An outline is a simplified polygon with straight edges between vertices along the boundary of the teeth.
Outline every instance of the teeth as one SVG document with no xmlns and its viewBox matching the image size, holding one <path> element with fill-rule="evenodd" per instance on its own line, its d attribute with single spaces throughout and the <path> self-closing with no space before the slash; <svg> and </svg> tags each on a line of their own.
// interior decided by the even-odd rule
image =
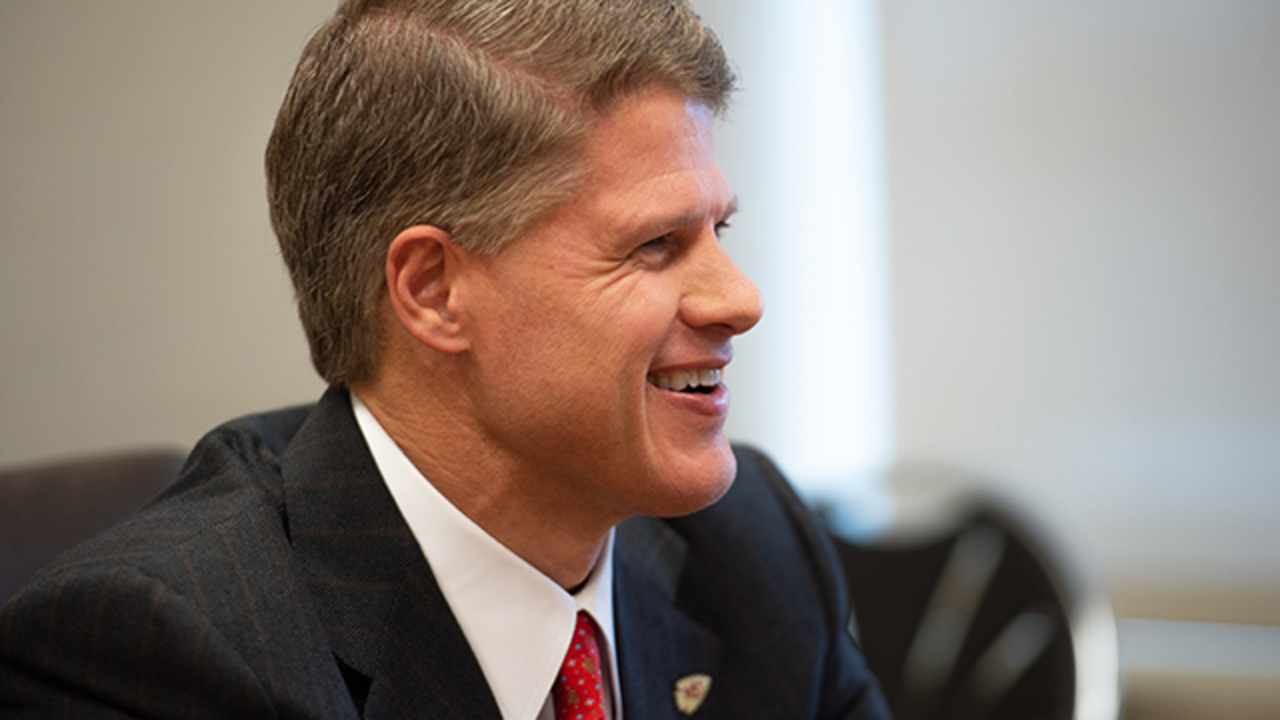
<svg viewBox="0 0 1280 720">
<path fill-rule="evenodd" d="M 696 386 L 698 382 L 697 370 L 687 370 L 679 371 L 672 372 L 672 389 L 677 391 Z"/>
<path fill-rule="evenodd" d="M 674 370 L 668 373 L 652 373 L 647 378 L 649 383 L 664 390 L 682 391 L 688 389 L 698 387 L 713 387 L 721 383 L 721 369 L 693 369 L 691 370 Z"/>
</svg>

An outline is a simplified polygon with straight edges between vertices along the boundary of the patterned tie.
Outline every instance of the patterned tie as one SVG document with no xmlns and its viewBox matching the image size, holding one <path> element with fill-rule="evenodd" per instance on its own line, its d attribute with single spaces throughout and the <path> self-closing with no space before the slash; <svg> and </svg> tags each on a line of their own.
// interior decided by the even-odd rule
<svg viewBox="0 0 1280 720">
<path fill-rule="evenodd" d="M 573 638 L 553 688 L 553 696 L 556 720 L 606 720 L 596 625 L 586 611 L 579 611 Z"/>
</svg>

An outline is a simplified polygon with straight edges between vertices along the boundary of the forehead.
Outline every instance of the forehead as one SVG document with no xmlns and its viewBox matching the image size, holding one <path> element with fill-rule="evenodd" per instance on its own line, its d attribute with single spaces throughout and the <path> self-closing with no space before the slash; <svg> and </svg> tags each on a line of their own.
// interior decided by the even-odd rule
<svg viewBox="0 0 1280 720">
<path fill-rule="evenodd" d="M 678 92 L 661 87 L 650 87 L 625 98 L 599 119 L 587 136 L 586 156 L 598 176 L 607 178 L 633 170 L 659 169 L 678 165 L 714 163 L 714 150 L 712 138 L 712 115 L 705 105 Z"/>
<path fill-rule="evenodd" d="M 595 214 L 598 221 L 621 233 L 665 219 L 722 219 L 733 197 L 715 160 L 712 115 L 703 104 L 666 88 L 652 88 L 626 98 L 605 115 L 585 138 L 584 153 L 587 175 L 581 195 L 571 204 L 576 211 Z"/>
</svg>

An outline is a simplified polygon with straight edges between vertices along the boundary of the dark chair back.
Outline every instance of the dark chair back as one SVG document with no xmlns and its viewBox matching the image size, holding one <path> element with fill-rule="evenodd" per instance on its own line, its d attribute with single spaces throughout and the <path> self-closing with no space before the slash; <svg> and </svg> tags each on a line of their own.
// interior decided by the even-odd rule
<svg viewBox="0 0 1280 720">
<path fill-rule="evenodd" d="M 1010 513 L 994 504 L 974 505 L 948 527 L 928 535 L 856 542 L 836 536 L 836 546 L 849 586 L 853 617 L 850 625 L 898 720 L 1113 720 L 1118 714 L 1118 671 L 1114 639 L 1114 621 L 1106 610 L 1111 625 L 1109 642 L 1083 638 L 1082 611 L 1095 605 L 1080 597 L 1079 584 L 1063 570 L 1058 558 Z M 1086 663 L 1101 644 L 1105 652 L 1100 672 Z"/>
<path fill-rule="evenodd" d="M 185 459 L 186 452 L 172 449 L 153 449 L 108 454 L 10 469 L 0 471 L 0 604 L 5 601 L 40 568 L 62 552 L 125 518 L 159 493 L 176 478 Z"/>
</svg>

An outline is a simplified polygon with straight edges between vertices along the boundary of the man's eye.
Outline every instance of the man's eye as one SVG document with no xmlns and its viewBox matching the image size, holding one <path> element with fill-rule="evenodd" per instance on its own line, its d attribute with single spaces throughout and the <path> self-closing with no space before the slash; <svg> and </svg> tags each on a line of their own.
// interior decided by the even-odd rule
<svg viewBox="0 0 1280 720">
<path fill-rule="evenodd" d="M 724 220 L 717 223 L 714 228 L 715 234 L 718 238 L 720 237 L 722 232 L 730 228 L 732 226 L 728 220 Z"/>
<path fill-rule="evenodd" d="M 637 252 L 645 255 L 652 256 L 663 255 L 667 253 L 672 240 L 670 234 L 666 234 L 652 239 L 644 243 L 637 248 Z"/>
</svg>

